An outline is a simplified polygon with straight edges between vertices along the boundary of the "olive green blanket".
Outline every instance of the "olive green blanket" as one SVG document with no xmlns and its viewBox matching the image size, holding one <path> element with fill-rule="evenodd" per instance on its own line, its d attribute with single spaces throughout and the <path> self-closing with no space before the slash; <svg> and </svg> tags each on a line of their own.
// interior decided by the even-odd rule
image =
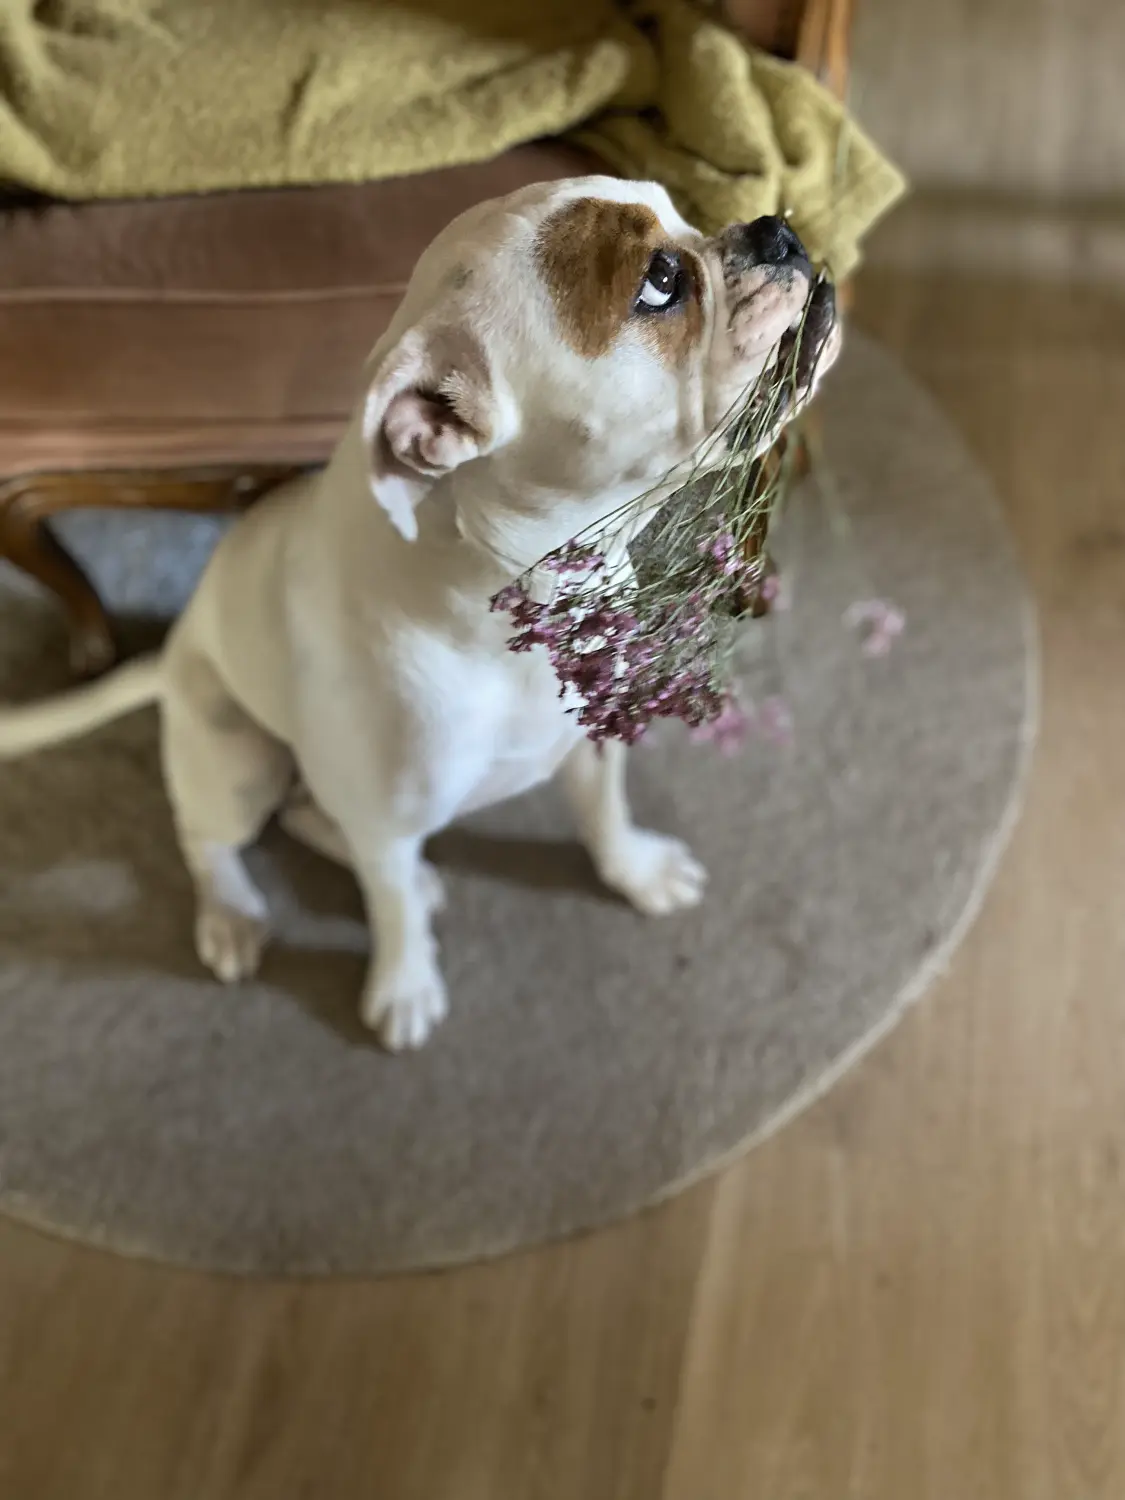
<svg viewBox="0 0 1125 1500">
<path fill-rule="evenodd" d="M 68 198 L 151 195 L 238 187 L 381 178 L 485 159 L 516 143 L 573 132 L 623 174 L 664 181 L 687 217 L 704 229 L 785 209 L 812 252 L 840 275 L 852 268 L 862 234 L 902 191 L 902 179 L 833 99 L 803 71 L 749 49 L 688 0 L 103 0 L 0 0 L 0 181 Z"/>
</svg>

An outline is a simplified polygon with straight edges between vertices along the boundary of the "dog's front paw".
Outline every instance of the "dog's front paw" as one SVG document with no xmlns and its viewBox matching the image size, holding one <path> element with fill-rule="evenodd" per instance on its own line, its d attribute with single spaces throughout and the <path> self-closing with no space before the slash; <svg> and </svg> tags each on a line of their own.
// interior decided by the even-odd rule
<svg viewBox="0 0 1125 1500">
<path fill-rule="evenodd" d="M 205 900 L 197 910 L 195 935 L 197 952 L 201 961 L 220 981 L 230 984 L 252 976 L 257 972 L 269 934 L 268 922 L 262 917 L 251 915 L 217 901 Z"/>
<path fill-rule="evenodd" d="M 706 872 L 685 844 L 677 839 L 640 829 L 631 832 L 628 838 L 604 865 L 602 875 L 607 885 L 621 894 L 639 911 L 648 916 L 662 916 L 697 905 L 702 898 L 707 879 Z"/>
<path fill-rule="evenodd" d="M 393 1052 L 420 1048 L 427 1040 L 431 1032 L 447 1015 L 448 1005 L 444 981 L 436 966 L 429 964 L 382 975 L 376 969 L 368 983 L 361 1005 L 361 1018 L 368 1027 L 375 1031 L 384 1047 Z"/>
</svg>

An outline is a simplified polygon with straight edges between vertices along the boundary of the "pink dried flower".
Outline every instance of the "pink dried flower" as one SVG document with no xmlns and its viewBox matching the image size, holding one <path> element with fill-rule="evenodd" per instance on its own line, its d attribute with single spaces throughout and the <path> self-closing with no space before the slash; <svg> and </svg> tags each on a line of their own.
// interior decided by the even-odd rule
<svg viewBox="0 0 1125 1500">
<path fill-rule="evenodd" d="M 545 570 L 560 575 L 569 575 L 577 577 L 585 577 L 600 570 L 604 565 L 604 556 L 594 546 L 571 540 L 562 547 L 545 556 L 538 565 Z"/>
<path fill-rule="evenodd" d="M 513 612 L 528 598 L 523 583 L 518 580 L 505 586 L 494 595 L 490 602 L 490 607 L 493 612 Z"/>
<path fill-rule="evenodd" d="M 886 657 L 894 641 L 905 631 L 905 613 L 885 599 L 869 599 L 853 602 L 844 613 L 843 620 L 848 627 L 862 631 L 862 653 L 869 658 Z"/>
<path fill-rule="evenodd" d="M 721 576 L 729 577 L 744 573 L 746 569 L 746 563 L 735 538 L 729 530 L 723 530 L 709 538 L 705 538 L 699 545 L 700 554 L 714 561 Z"/>
<path fill-rule="evenodd" d="M 694 743 L 712 744 L 720 753 L 729 756 L 738 753 L 752 735 L 756 735 L 765 742 L 784 747 L 791 746 L 794 736 L 793 719 L 787 704 L 778 696 L 767 697 L 757 706 L 740 700 L 733 694 L 727 694 L 717 715 L 692 730 L 691 738 Z"/>
<path fill-rule="evenodd" d="M 658 660 L 659 646 L 652 641 L 641 638 L 631 640 L 626 643 L 623 655 L 625 667 L 631 671 L 636 671 L 653 665 Z"/>
<path fill-rule="evenodd" d="M 544 613 L 544 606 L 523 595 L 516 603 L 511 606 L 509 611 L 514 622 L 518 625 L 525 627 L 534 626 L 541 620 Z"/>
<path fill-rule="evenodd" d="M 538 604 L 529 597 L 526 584 L 520 581 L 498 592 L 492 607 L 506 608 L 519 628 L 508 644 L 517 653 L 544 647 L 559 681 L 561 696 L 570 688 L 581 701 L 573 710 L 592 740 L 619 738 L 632 745 L 639 739 L 652 719 L 678 717 L 694 727 L 721 716 L 724 695 L 712 682 L 706 596 L 698 590 L 688 596 L 687 608 L 666 604 L 651 606 L 646 614 L 638 614 L 631 599 L 602 586 L 560 593 L 548 604 Z"/>
<path fill-rule="evenodd" d="M 714 718 L 694 728 L 691 733 L 693 743 L 711 744 L 723 755 L 732 756 L 740 751 L 744 746 L 753 726 L 753 720 L 733 695 L 728 695 L 724 701 L 721 712 Z"/>
<path fill-rule="evenodd" d="M 791 596 L 787 581 L 780 573 L 771 572 L 763 580 L 760 587 L 760 596 L 765 603 L 780 611 L 788 610 L 791 603 Z"/>
</svg>

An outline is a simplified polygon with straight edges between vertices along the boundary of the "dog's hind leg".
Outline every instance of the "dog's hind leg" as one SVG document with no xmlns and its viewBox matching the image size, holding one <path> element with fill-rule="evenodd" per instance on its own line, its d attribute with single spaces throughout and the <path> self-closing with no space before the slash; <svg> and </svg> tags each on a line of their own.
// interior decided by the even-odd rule
<svg viewBox="0 0 1125 1500">
<path fill-rule="evenodd" d="M 247 872 L 241 854 L 282 800 L 294 776 L 290 750 L 257 724 L 228 692 L 210 662 L 195 655 L 180 655 L 169 660 L 162 720 L 164 771 L 181 847 L 196 889 L 196 946 L 201 960 L 220 980 L 233 983 L 255 972 L 268 936 L 266 900 Z"/>
</svg>

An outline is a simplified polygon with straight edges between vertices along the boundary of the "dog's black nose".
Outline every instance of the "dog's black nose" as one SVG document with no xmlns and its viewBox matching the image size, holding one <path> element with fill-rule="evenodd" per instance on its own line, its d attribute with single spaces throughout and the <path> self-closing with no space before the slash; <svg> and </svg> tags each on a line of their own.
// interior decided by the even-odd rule
<svg viewBox="0 0 1125 1500">
<path fill-rule="evenodd" d="M 799 238 L 783 219 L 773 216 L 764 216 L 740 227 L 740 238 L 745 251 L 757 264 L 778 265 L 808 263 L 808 255 Z"/>
</svg>

